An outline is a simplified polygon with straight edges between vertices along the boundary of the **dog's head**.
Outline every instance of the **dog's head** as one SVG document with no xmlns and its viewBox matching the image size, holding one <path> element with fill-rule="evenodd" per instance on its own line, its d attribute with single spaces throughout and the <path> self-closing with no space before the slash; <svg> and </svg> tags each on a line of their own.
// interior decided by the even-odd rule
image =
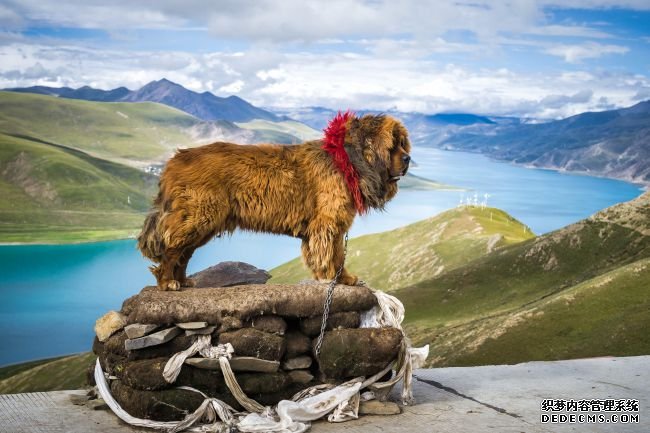
<svg viewBox="0 0 650 433">
<path fill-rule="evenodd" d="M 406 173 L 409 167 L 411 146 L 406 128 L 398 120 L 386 115 L 366 115 L 361 117 L 351 119 L 348 128 L 349 133 L 346 137 L 346 150 L 359 175 L 361 190 L 367 205 L 372 208 L 381 209 L 387 201 L 394 197 L 398 190 L 398 182 Z"/>
</svg>

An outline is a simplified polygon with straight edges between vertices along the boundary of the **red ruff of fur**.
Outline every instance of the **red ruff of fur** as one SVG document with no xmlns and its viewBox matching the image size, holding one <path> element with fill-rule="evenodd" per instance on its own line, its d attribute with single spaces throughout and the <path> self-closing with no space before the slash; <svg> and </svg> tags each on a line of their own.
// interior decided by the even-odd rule
<svg viewBox="0 0 650 433">
<path fill-rule="evenodd" d="M 353 198 L 357 210 L 359 214 L 363 214 L 367 212 L 367 208 L 364 203 L 359 186 L 359 177 L 345 150 L 344 145 L 346 130 L 346 125 L 349 119 L 353 117 L 354 113 L 348 111 L 344 113 L 339 112 L 329 123 L 324 130 L 325 134 L 322 147 L 331 157 L 334 163 L 343 175 L 349 190 Z"/>
</svg>

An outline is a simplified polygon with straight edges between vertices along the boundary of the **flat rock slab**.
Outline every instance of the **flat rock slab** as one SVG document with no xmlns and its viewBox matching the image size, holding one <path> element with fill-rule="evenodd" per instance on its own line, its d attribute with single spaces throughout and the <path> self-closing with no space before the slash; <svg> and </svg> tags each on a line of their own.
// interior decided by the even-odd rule
<svg viewBox="0 0 650 433">
<path fill-rule="evenodd" d="M 194 280 L 196 288 L 215 287 L 223 287 L 246 284 L 264 284 L 271 276 L 268 272 L 246 263 L 233 261 L 222 262 L 189 276 Z"/>
<path fill-rule="evenodd" d="M 136 350 L 158 345 L 168 342 L 182 332 L 179 328 L 173 327 L 166 329 L 135 339 L 127 339 L 125 342 L 125 350 Z"/>
<path fill-rule="evenodd" d="M 176 291 L 161 291 L 154 287 L 147 287 L 138 294 L 126 300 L 122 307 L 122 313 L 126 315 L 128 323 L 141 323 L 164 324 L 184 322 L 205 321 L 212 325 L 220 325 L 231 317 L 245 321 L 256 316 L 267 315 L 277 315 L 300 318 L 321 315 L 327 290 L 327 284 L 300 285 L 282 284 L 270 284 L 268 285 L 249 285 L 224 288 L 195 288 Z M 376 305 L 376 299 L 368 287 L 336 285 L 330 310 L 332 314 L 344 311 L 367 311 Z"/>
<path fill-rule="evenodd" d="M 342 423 L 314 422 L 309 433 L 365 433 L 370 431 L 400 433 L 419 433 L 433 431 L 440 433 L 471 433 L 478 432 L 501 433 L 571 433 L 589 431 L 601 433 L 650 432 L 650 417 L 646 415 L 650 404 L 650 374 L 650 356 L 636 356 L 549 362 L 533 362 L 514 365 L 416 370 L 413 385 L 417 405 L 402 407 L 403 413 L 397 416 L 363 416 L 358 419 Z M 84 406 L 76 406 L 70 400 L 71 395 L 85 395 L 85 391 L 57 391 L 53 392 L 0 395 L 0 432 L 29 433 L 40 431 L 52 433 L 149 433 L 153 430 L 133 428 L 123 423 L 110 411 L 95 411 Z M 606 423 L 602 424 L 542 424 L 540 406 L 543 398 L 584 399 L 626 398 L 640 400 L 639 424 Z M 400 390 L 398 386 L 390 398 L 397 399 Z"/>
<path fill-rule="evenodd" d="M 264 360 L 252 357 L 232 357 L 229 362 L 233 371 L 261 372 L 268 373 L 273 373 L 278 371 L 281 362 L 276 361 Z M 220 364 L 218 359 L 196 357 L 186 359 L 185 363 L 197 368 L 212 370 L 220 370 Z"/>
<path fill-rule="evenodd" d="M 126 334 L 129 339 L 139 338 L 151 333 L 159 327 L 158 325 L 148 324 L 131 324 L 124 328 Z"/>
<path fill-rule="evenodd" d="M 209 325 L 207 324 L 209 323 L 202 321 L 198 322 L 194 322 L 176 323 L 176 326 L 184 330 L 196 330 L 205 328 Z"/>
</svg>

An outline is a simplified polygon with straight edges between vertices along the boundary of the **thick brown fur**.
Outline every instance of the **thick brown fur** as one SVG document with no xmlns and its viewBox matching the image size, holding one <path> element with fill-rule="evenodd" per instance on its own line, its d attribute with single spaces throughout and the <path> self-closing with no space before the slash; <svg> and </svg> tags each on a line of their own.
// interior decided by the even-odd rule
<svg viewBox="0 0 650 433">
<path fill-rule="evenodd" d="M 194 251 L 216 236 L 239 229 L 288 235 L 302 239 L 302 257 L 316 279 L 332 279 L 344 260 L 344 235 L 349 229 L 357 212 L 343 177 L 322 147 L 321 139 L 296 145 L 239 145 L 219 142 L 195 148 L 180 150 L 168 162 L 161 176 L 159 194 L 138 238 L 138 247 L 144 255 L 160 265 L 151 269 L 161 290 L 174 290 L 193 284 L 186 276 L 186 267 Z M 408 167 L 410 146 L 406 129 L 399 121 L 385 115 L 367 115 L 360 118 L 354 117 L 348 122 L 345 140 L 345 149 L 359 176 L 359 183 L 364 202 L 369 209 L 381 209 L 398 192 L 397 179 L 405 174 Z M 359 279 L 344 269 L 339 279 L 342 284 L 355 285 Z"/>
</svg>

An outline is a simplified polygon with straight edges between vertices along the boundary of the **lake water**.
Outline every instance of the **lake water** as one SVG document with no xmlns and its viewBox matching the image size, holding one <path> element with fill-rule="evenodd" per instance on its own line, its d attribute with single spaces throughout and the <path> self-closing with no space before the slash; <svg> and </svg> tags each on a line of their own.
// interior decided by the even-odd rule
<svg viewBox="0 0 650 433">
<path fill-rule="evenodd" d="M 0 246 L 0 366 L 23 361 L 89 350 L 93 339 L 93 326 L 96 319 L 111 309 L 119 309 L 123 300 L 154 281 L 147 269 L 148 263 L 141 257 L 132 240 L 74 245 Z M 418 166 L 411 170 L 414 174 L 454 186 L 463 187 L 467 191 L 401 191 L 382 213 L 374 213 L 358 219 L 352 229 L 351 236 L 387 230 L 426 218 L 457 205 L 462 197 L 472 197 L 476 193 L 481 202 L 488 193 L 488 205 L 504 209 L 539 234 L 554 230 L 588 216 L 605 207 L 634 198 L 642 192 L 638 186 L 620 181 L 524 168 L 493 161 L 481 155 L 428 149 L 414 149 L 413 156 Z M 223 260 L 241 260 L 267 270 L 297 256 L 299 252 L 299 241 L 293 238 L 247 233 L 235 233 L 232 237 L 216 240 L 198 250 L 190 264 L 189 271 L 194 272 Z"/>
</svg>

